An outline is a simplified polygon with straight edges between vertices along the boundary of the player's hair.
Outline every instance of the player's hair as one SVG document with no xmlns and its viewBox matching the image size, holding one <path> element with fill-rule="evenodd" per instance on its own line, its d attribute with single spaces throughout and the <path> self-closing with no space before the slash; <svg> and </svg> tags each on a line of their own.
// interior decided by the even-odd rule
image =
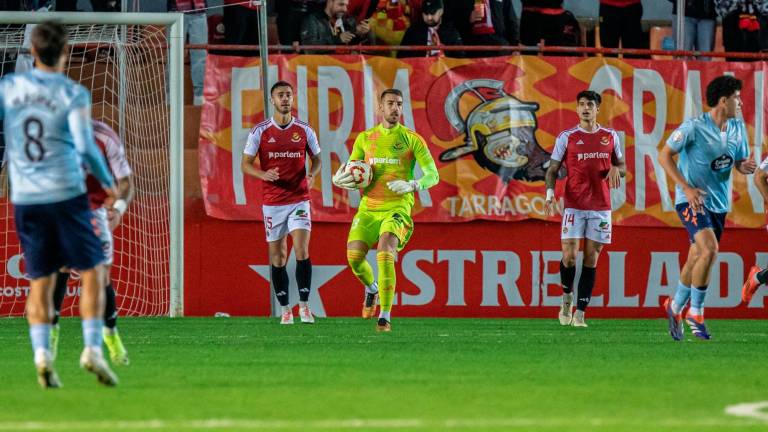
<svg viewBox="0 0 768 432">
<path fill-rule="evenodd" d="M 390 88 L 383 91 L 380 96 L 380 101 L 383 100 L 386 95 L 394 95 L 403 98 L 403 95 L 401 91 L 397 89 L 393 88 Z"/>
<path fill-rule="evenodd" d="M 589 101 L 593 101 L 598 106 L 600 106 L 602 99 L 599 93 L 591 90 L 583 90 L 577 94 L 576 100 L 577 102 L 581 99 L 584 98 Z"/>
<path fill-rule="evenodd" d="M 731 76 L 723 75 L 714 79 L 707 85 L 706 94 L 707 105 L 711 108 L 716 107 L 721 97 L 729 97 L 742 88 L 742 81 Z"/>
<path fill-rule="evenodd" d="M 270 90 L 270 95 L 272 95 L 277 88 L 282 87 L 287 87 L 291 89 L 293 92 L 293 87 L 289 82 L 280 80 L 282 81 L 278 81 L 273 84 Z"/>
<path fill-rule="evenodd" d="M 66 29 L 62 24 L 51 21 L 47 21 L 35 26 L 31 36 L 31 43 L 37 54 L 38 58 L 44 65 L 52 67 L 57 64 L 67 44 L 68 38 Z"/>
</svg>

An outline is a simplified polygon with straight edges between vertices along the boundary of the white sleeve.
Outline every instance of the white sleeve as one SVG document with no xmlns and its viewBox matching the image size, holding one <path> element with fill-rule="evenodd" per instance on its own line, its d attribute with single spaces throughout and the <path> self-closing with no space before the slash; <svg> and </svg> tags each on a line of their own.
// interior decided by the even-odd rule
<svg viewBox="0 0 768 432">
<path fill-rule="evenodd" d="M 115 141 L 112 137 L 107 137 L 105 149 L 106 149 L 107 162 L 116 180 L 122 179 L 132 175 L 132 170 L 127 160 L 123 146 L 119 141 Z"/>
<path fill-rule="evenodd" d="M 254 129 L 248 136 L 245 148 L 244 149 L 244 154 L 251 156 L 255 156 L 258 152 L 260 144 L 261 134 L 261 129 Z"/>
<path fill-rule="evenodd" d="M 567 136 L 565 133 L 561 133 L 557 138 L 555 144 L 551 157 L 552 160 L 561 161 L 563 160 L 566 151 L 567 141 Z"/>
<path fill-rule="evenodd" d="M 308 147 L 313 156 L 317 156 L 321 151 L 318 141 L 317 137 L 314 131 L 310 126 L 305 128 L 307 135 L 307 141 Z"/>
<path fill-rule="evenodd" d="M 768 172 L 768 156 L 766 156 L 760 164 L 758 168 L 764 171 Z"/>
<path fill-rule="evenodd" d="M 615 130 L 612 130 L 611 133 L 614 143 L 614 153 L 617 160 L 618 160 L 622 159 L 623 155 L 623 153 L 621 147 L 621 142 L 617 133 Z"/>
</svg>

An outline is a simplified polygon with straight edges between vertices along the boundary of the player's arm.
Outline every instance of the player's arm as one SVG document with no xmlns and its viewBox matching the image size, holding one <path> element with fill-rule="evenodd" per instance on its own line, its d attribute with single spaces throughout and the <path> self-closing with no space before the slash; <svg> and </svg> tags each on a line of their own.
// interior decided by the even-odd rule
<svg viewBox="0 0 768 432">
<path fill-rule="evenodd" d="M 748 175 L 754 173 L 757 167 L 757 162 L 749 157 L 749 149 L 747 132 L 743 121 L 739 121 L 741 132 L 740 130 L 740 135 L 742 138 L 736 157 L 735 167 L 737 171 L 745 175 Z"/>
<path fill-rule="evenodd" d="M 321 167 L 321 156 L 320 158 L 321 149 L 316 135 L 311 128 L 307 128 L 307 149 L 310 156 L 310 165 L 307 177 L 308 186 L 311 188 L 314 178 L 319 174 Z"/>
<path fill-rule="evenodd" d="M 550 160 L 550 164 L 545 174 L 546 195 L 545 206 L 545 214 L 548 216 L 554 216 L 556 212 L 557 207 L 555 199 L 555 190 L 558 173 L 562 165 L 562 161 L 565 156 L 567 144 L 567 136 L 562 132 L 557 138 L 555 144 Z"/>
<path fill-rule="evenodd" d="M 257 130 L 249 134 L 241 161 L 241 171 L 247 175 L 264 181 L 271 182 L 279 179 L 279 171 L 277 167 L 265 171 L 261 169 L 260 164 L 256 159 L 260 143 L 260 135 Z"/>
<path fill-rule="evenodd" d="M 692 128 L 688 122 L 686 122 L 673 132 L 659 153 L 658 160 L 667 175 L 678 185 L 682 188 L 684 193 L 691 208 L 697 212 L 701 209 L 704 203 L 704 196 L 706 192 L 702 190 L 689 185 L 687 181 L 677 166 L 675 158 L 683 148 L 687 145 Z"/>
<path fill-rule="evenodd" d="M 332 178 L 332 183 L 341 188 L 349 190 L 356 190 L 358 189 L 353 176 L 349 173 L 345 171 L 346 162 L 341 164 L 339 168 Z M 349 159 L 350 161 L 355 160 L 363 160 L 365 155 L 363 148 L 365 138 L 364 133 L 359 133 L 356 139 L 351 153 Z"/>
<path fill-rule="evenodd" d="M 762 196 L 765 202 L 768 203 L 768 170 L 768 164 L 764 161 L 761 165 L 761 169 L 756 171 L 754 177 L 754 182 L 758 190 Z M 766 167 L 762 168 L 763 165 L 766 165 Z"/>
<path fill-rule="evenodd" d="M 81 94 L 74 104 L 67 117 L 68 124 L 76 150 L 82 155 L 90 171 L 100 183 L 111 199 L 115 196 L 114 185 L 114 180 L 107 167 L 106 161 L 103 154 L 98 147 L 95 142 L 90 113 L 90 98 L 84 89 Z"/>
<path fill-rule="evenodd" d="M 433 158 L 424 139 L 414 132 L 411 136 L 411 147 L 416 161 L 423 171 L 423 176 L 417 180 L 394 180 L 387 183 L 388 188 L 392 191 L 400 195 L 430 188 L 439 182 L 439 175 Z"/>
<path fill-rule="evenodd" d="M 626 173 L 626 163 L 621 148 L 620 141 L 618 135 L 615 131 L 612 131 L 612 136 L 614 144 L 614 152 L 612 153 L 611 160 L 612 165 L 606 177 L 610 188 L 618 188 L 620 185 L 620 179 L 625 177 Z"/>
</svg>

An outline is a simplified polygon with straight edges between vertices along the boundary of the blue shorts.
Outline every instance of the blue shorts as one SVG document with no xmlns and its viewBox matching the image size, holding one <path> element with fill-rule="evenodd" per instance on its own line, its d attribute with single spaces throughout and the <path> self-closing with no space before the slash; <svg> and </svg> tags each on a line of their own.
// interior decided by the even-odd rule
<svg viewBox="0 0 768 432">
<path fill-rule="evenodd" d="M 84 194 L 59 203 L 28 205 L 15 205 L 14 210 L 16 229 L 21 244 L 25 262 L 25 273 L 32 279 L 48 276 L 64 266 L 82 271 L 93 268 L 104 261 L 101 243 L 92 223 L 93 216 L 87 196 Z"/>
<path fill-rule="evenodd" d="M 716 213 L 704 208 L 703 212 L 696 213 L 690 208 L 689 203 L 682 203 L 675 206 L 678 215 L 688 233 L 691 244 L 695 242 L 695 234 L 704 229 L 712 229 L 719 243 L 723 232 L 727 213 Z"/>
</svg>

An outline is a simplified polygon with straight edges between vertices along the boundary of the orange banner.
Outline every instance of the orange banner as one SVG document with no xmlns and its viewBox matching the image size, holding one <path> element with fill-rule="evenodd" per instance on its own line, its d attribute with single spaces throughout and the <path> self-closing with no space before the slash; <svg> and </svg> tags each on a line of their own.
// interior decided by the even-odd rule
<svg viewBox="0 0 768 432">
<path fill-rule="evenodd" d="M 357 133 L 377 124 L 377 94 L 392 86 L 403 91 L 405 100 L 403 123 L 423 135 L 439 168 L 440 184 L 417 194 L 414 216 L 417 221 L 458 222 L 481 219 L 513 221 L 529 218 L 547 219 L 544 213 L 544 175 L 557 134 L 576 125 L 575 95 L 586 88 L 601 92 L 603 101 L 598 118 L 600 124 L 618 130 L 629 170 L 619 189 L 612 191 L 615 224 L 633 226 L 680 226 L 674 210 L 674 186 L 657 161 L 657 153 L 670 133 L 684 120 L 707 109 L 703 101 L 706 84 L 715 77 L 729 72 L 743 81 L 744 119 L 748 127 L 751 157 L 761 161 L 766 117 L 763 99 L 766 63 L 628 60 L 601 58 L 515 56 L 483 59 L 420 58 L 404 60 L 362 56 L 291 56 L 270 57 L 270 83 L 279 78 L 295 84 L 295 116 L 312 124 L 322 148 L 322 171 L 311 192 L 314 221 L 350 221 L 361 196 L 331 186 L 332 173 L 347 159 Z M 200 135 L 200 172 L 207 213 L 219 219 L 261 219 L 260 181 L 244 177 L 238 168 L 249 129 L 264 118 L 258 59 L 210 55 L 207 64 L 204 105 Z M 731 226 L 756 227 L 763 225 L 763 200 L 750 179 L 733 172 L 733 210 L 727 219 Z M 564 182 L 558 181 L 558 197 Z"/>
</svg>

